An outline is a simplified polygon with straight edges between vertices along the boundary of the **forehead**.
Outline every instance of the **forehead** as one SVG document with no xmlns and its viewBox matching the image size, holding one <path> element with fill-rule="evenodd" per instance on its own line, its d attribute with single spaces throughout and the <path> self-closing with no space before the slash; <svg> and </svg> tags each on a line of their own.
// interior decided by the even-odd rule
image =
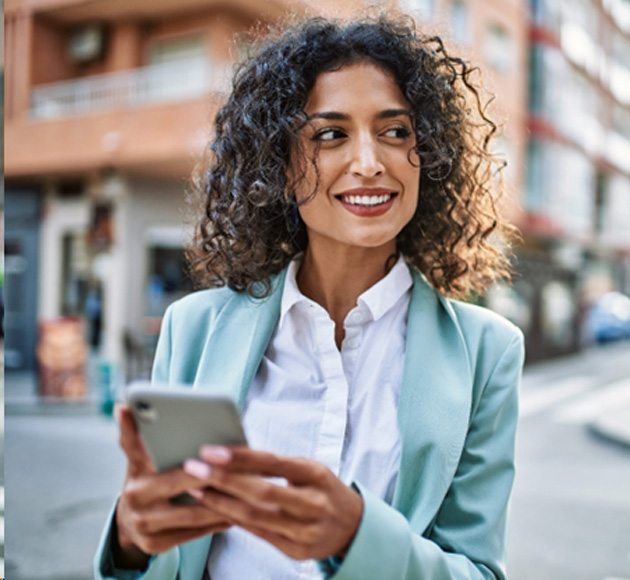
<svg viewBox="0 0 630 580">
<path fill-rule="evenodd" d="M 321 73 L 318 77 L 310 93 L 305 109 L 308 114 L 324 111 L 336 111 L 351 114 L 358 112 L 379 111 L 394 108 L 408 108 L 409 104 L 404 97 L 392 74 L 373 64 L 365 62 L 348 65 L 338 70 Z"/>
</svg>

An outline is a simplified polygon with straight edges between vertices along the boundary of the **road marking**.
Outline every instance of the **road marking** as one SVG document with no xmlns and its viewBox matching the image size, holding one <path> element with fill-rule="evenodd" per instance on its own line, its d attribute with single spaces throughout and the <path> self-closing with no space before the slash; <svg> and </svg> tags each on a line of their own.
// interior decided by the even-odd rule
<svg viewBox="0 0 630 580">
<path fill-rule="evenodd" d="M 574 424 L 579 423 L 584 423 L 595 419 L 605 412 L 630 404 L 630 378 L 625 378 L 618 381 L 602 386 L 591 393 L 575 402 L 564 407 L 555 412 L 553 419 L 558 422 Z"/>
<path fill-rule="evenodd" d="M 545 387 L 539 386 L 534 390 L 525 389 L 521 394 L 521 398 L 519 408 L 519 414 L 521 418 L 543 411 L 560 402 L 571 398 L 593 387 L 593 379 L 585 377 L 574 377 L 560 381 L 556 381 Z"/>
</svg>

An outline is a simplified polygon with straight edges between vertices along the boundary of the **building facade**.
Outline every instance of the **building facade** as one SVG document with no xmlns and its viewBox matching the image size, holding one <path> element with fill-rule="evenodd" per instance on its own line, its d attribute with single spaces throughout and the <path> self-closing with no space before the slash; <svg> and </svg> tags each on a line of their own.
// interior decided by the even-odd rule
<svg viewBox="0 0 630 580">
<path fill-rule="evenodd" d="M 523 195 L 525 246 L 520 252 L 520 290 L 534 306 L 530 332 L 532 339 L 530 354 L 536 357 L 556 352 L 565 352 L 579 348 L 584 313 L 595 298 L 609 290 L 630 291 L 630 2 L 622 0 L 531 0 L 531 12 L 529 73 L 528 166 Z"/>
<path fill-rule="evenodd" d="M 5 4 L 6 66 L 6 204 L 17 216 L 7 220 L 7 259 L 14 271 L 9 321 L 24 331 L 7 340 L 7 368 L 33 368 L 38 323 L 64 316 L 81 316 L 87 323 L 86 335 L 99 355 L 120 368 L 134 352 L 152 350 L 166 304 L 192 289 L 184 270 L 182 248 L 191 228 L 185 225 L 185 193 L 190 173 L 206 147 L 213 116 L 227 91 L 232 64 L 244 54 L 262 25 L 280 22 L 289 14 L 349 17 L 366 7 L 366 1 L 339 3 L 332 0 L 233 0 L 229 3 L 212 0 L 151 0 L 90 2 L 83 0 L 7 0 Z M 525 178 L 527 107 L 527 8 L 520 1 L 445 0 L 425 1 L 377 2 L 379 11 L 398 7 L 416 17 L 421 27 L 446 34 L 448 40 L 488 69 L 488 88 L 500 95 L 495 114 L 505 125 L 498 147 L 510 160 L 509 188 L 514 194 L 508 210 L 519 220 L 518 196 Z"/>
</svg>

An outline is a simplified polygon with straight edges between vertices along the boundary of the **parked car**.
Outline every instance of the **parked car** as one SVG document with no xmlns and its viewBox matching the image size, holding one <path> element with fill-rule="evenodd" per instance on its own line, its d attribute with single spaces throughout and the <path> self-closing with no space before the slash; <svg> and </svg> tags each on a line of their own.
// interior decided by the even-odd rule
<svg viewBox="0 0 630 580">
<path fill-rule="evenodd" d="M 585 323 L 585 334 L 588 342 L 595 342 L 600 344 L 630 338 L 630 297 L 619 292 L 611 292 L 603 295 L 595 301 L 587 313 Z"/>
</svg>

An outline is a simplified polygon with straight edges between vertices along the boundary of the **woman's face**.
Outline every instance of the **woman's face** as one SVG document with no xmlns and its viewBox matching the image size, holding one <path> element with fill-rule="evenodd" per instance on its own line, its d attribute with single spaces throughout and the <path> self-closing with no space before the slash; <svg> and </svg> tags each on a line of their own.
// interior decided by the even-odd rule
<svg viewBox="0 0 630 580">
<path fill-rule="evenodd" d="M 301 144 L 307 160 L 293 160 L 305 168 L 305 178 L 299 185 L 296 194 L 298 201 L 305 199 L 316 189 L 315 196 L 298 208 L 308 232 L 309 245 L 318 244 L 354 246 L 365 248 L 387 247 L 394 251 L 396 237 L 413 216 L 418 202 L 420 173 L 418 156 L 412 150 L 415 140 L 409 105 L 392 76 L 373 64 L 365 62 L 346 66 L 338 70 L 319 74 L 304 109 L 310 120 L 301 133 Z M 310 159 L 316 160 L 319 178 Z"/>
</svg>

